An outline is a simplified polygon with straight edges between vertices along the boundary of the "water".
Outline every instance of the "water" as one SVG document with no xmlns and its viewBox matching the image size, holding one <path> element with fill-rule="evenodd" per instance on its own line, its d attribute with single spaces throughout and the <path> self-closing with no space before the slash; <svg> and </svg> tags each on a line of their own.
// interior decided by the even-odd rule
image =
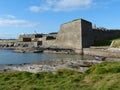
<svg viewBox="0 0 120 90">
<path fill-rule="evenodd" d="M 0 50 L 0 65 L 3 64 L 15 64 L 30 63 L 37 62 L 43 60 L 51 60 L 62 59 L 66 58 L 73 59 L 81 59 L 79 60 L 84 59 L 92 59 L 94 58 L 90 56 L 86 56 L 74 55 L 60 54 L 49 54 L 35 53 L 17 53 L 12 50 Z"/>
</svg>

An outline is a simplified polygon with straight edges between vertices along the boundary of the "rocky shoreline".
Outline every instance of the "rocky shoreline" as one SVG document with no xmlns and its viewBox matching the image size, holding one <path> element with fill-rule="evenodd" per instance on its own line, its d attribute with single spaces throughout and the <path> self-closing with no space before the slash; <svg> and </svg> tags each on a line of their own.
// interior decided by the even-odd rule
<svg viewBox="0 0 120 90">
<path fill-rule="evenodd" d="M 103 62 L 104 61 L 120 61 L 120 58 L 116 59 L 115 60 L 104 57 L 93 56 L 96 58 L 93 60 L 71 60 L 70 58 L 66 59 L 62 60 L 64 59 L 52 60 L 45 60 L 34 63 L 28 64 L 23 63 L 25 64 L 19 64 L 13 65 L 15 64 L 4 65 L 0 65 L 0 72 L 8 72 L 21 71 L 25 71 L 34 73 L 41 72 L 54 72 L 59 69 L 69 69 L 76 70 L 80 72 L 83 72 L 87 70 L 87 68 L 88 70 L 90 66 L 94 64 Z M 15 49 L 13 48 L 8 48 L 13 50 Z M 1 48 L 4 49 L 9 49 L 7 48 Z"/>
<path fill-rule="evenodd" d="M 69 69 L 76 70 L 82 72 L 86 71 L 92 64 L 100 63 L 104 61 L 100 60 L 72 60 L 68 59 L 62 60 L 63 59 L 59 60 L 50 60 L 52 61 L 46 60 L 30 64 L 26 64 L 10 65 L 0 65 L 0 72 L 5 72 L 22 71 L 26 71 L 34 73 L 39 72 L 54 72 L 59 69 Z M 23 53 L 27 52 L 36 53 L 45 53 L 43 52 L 52 53 L 58 53 L 75 54 L 73 50 L 69 49 L 66 49 L 54 47 L 26 47 L 22 45 L 23 46 L 17 46 L 12 44 L 8 45 L 4 44 L 5 45 L 0 45 L 0 49 L 6 49 L 15 50 L 16 52 Z M 112 52 L 107 50 L 99 49 L 85 48 L 87 49 L 83 49 L 84 54 L 88 55 L 104 57 L 113 57 L 120 58 L 120 52 L 118 52 L 112 51 Z M 120 61 L 119 59 L 118 61 Z"/>
<path fill-rule="evenodd" d="M 14 65 L 1 65 L 0 68 L 0 72 L 8 72 L 21 71 L 25 71 L 34 73 L 41 72 L 53 72 L 53 74 L 56 70 L 61 69 L 67 69 L 76 70 L 80 72 L 84 72 L 85 71 L 93 64 L 100 63 L 104 61 L 90 60 L 71 60 L 67 59 L 63 60 L 62 59 L 60 60 L 46 60 L 30 64 L 20 64 L 16 65 L 18 64 Z"/>
</svg>

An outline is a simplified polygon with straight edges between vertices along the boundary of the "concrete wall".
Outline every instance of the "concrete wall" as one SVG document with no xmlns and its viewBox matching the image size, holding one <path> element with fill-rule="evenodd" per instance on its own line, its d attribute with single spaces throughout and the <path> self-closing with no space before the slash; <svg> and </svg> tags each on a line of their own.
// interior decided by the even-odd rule
<svg viewBox="0 0 120 90">
<path fill-rule="evenodd" d="M 84 47 L 88 47 L 93 44 L 93 40 L 92 29 L 92 24 L 89 22 L 82 19 L 77 19 L 79 20 L 75 20 L 71 22 L 66 23 L 61 25 L 60 31 L 59 31 L 57 36 L 56 43 L 58 47 L 67 48 L 80 49 L 80 50 Z"/>
<path fill-rule="evenodd" d="M 120 53 L 118 52 L 111 52 L 106 50 L 100 49 L 94 49 L 88 48 L 84 48 L 83 51 L 84 54 L 87 55 L 98 56 L 103 57 L 107 57 L 111 58 L 109 57 L 116 58 L 120 58 Z"/>
<path fill-rule="evenodd" d="M 44 34 L 35 34 L 21 35 L 19 38 L 20 41 L 23 41 L 23 38 L 29 38 L 33 39 L 30 41 L 35 42 L 39 41 L 41 42 L 40 45 L 42 46 L 46 46 L 48 47 L 53 46 L 57 47 L 56 46 L 60 48 L 70 48 L 75 50 L 75 52 L 81 52 L 83 48 L 89 47 L 94 44 L 94 41 L 98 40 L 102 40 L 112 38 L 120 37 L 120 30 L 102 30 L 92 29 L 92 23 L 88 21 L 82 19 L 78 19 L 67 23 L 62 24 L 58 33 Z M 37 43 L 33 45 L 39 45 L 37 44 L 39 43 Z M 34 44 L 31 44 L 32 45 Z"/>
<path fill-rule="evenodd" d="M 55 45 L 55 40 L 46 40 L 48 41 L 43 41 L 43 46 L 50 47 L 56 46 Z"/>
<path fill-rule="evenodd" d="M 120 38 L 120 30 L 108 30 L 104 31 L 95 29 L 93 29 L 94 37 L 95 42 L 97 40 L 102 40 L 114 38 Z"/>
<path fill-rule="evenodd" d="M 90 47 L 90 46 L 94 44 L 94 36 L 92 28 L 92 23 L 84 20 L 81 20 L 81 25 L 82 23 L 81 28 L 82 36 L 81 34 L 82 40 L 82 48 Z"/>
<path fill-rule="evenodd" d="M 46 34 L 41 40 L 42 42 L 42 46 L 48 47 L 53 46 L 54 46 L 55 42 L 55 40 L 46 40 L 46 36 L 47 38 Z"/>
<path fill-rule="evenodd" d="M 40 38 L 44 37 L 43 36 L 43 34 L 24 34 L 19 36 L 19 41 L 27 41 L 25 40 L 24 39 L 25 37 L 27 39 L 28 38 L 32 40 Z"/>
<path fill-rule="evenodd" d="M 18 46 L 22 47 L 27 46 L 27 47 L 30 46 L 30 47 L 34 46 L 34 42 L 17 42 L 16 41 L 15 46 L 19 47 Z"/>
<path fill-rule="evenodd" d="M 75 21 L 69 22 L 61 25 L 60 30 L 58 33 L 56 41 L 56 43 L 58 47 L 67 48 L 74 48 L 81 49 L 82 48 L 82 44 L 80 43 L 82 39 L 81 36 L 81 27 L 80 29 L 81 25 L 81 22 L 80 24 L 81 20 L 77 20 Z"/>
</svg>

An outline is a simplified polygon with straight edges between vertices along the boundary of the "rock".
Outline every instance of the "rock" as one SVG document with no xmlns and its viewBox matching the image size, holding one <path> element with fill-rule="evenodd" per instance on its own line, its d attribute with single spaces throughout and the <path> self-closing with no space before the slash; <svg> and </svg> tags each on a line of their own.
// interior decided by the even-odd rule
<svg viewBox="0 0 120 90">
<path fill-rule="evenodd" d="M 63 60 L 53 60 L 49 61 L 45 60 L 46 61 L 40 61 L 39 63 L 27 64 L 12 65 L 5 65 L 4 67 L 0 67 L 1 68 L 0 71 L 6 72 L 21 71 L 26 71 L 34 73 L 39 72 L 44 72 L 42 71 L 47 72 L 54 72 L 59 69 L 69 69 L 76 70 L 82 72 L 88 69 L 92 64 L 97 63 L 92 60 L 84 60 L 86 61 L 82 60 L 73 60 L 65 59 Z"/>
</svg>

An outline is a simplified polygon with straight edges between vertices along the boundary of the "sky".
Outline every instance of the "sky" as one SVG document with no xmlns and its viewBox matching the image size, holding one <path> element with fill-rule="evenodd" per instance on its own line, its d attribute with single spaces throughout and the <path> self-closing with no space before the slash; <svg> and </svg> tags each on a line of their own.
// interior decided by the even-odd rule
<svg viewBox="0 0 120 90">
<path fill-rule="evenodd" d="M 67 22 L 77 19 L 82 18 L 91 22 L 92 22 L 93 26 L 95 23 L 97 27 L 104 27 L 110 29 L 120 29 L 120 14 L 119 9 L 120 11 L 120 4 L 119 6 L 120 0 L 0 0 L 0 39 L 16 39 L 18 38 L 20 34 L 31 34 L 36 32 L 37 33 L 44 33 L 46 34 L 52 32 L 58 32 L 60 29 L 60 25 Z"/>
</svg>

